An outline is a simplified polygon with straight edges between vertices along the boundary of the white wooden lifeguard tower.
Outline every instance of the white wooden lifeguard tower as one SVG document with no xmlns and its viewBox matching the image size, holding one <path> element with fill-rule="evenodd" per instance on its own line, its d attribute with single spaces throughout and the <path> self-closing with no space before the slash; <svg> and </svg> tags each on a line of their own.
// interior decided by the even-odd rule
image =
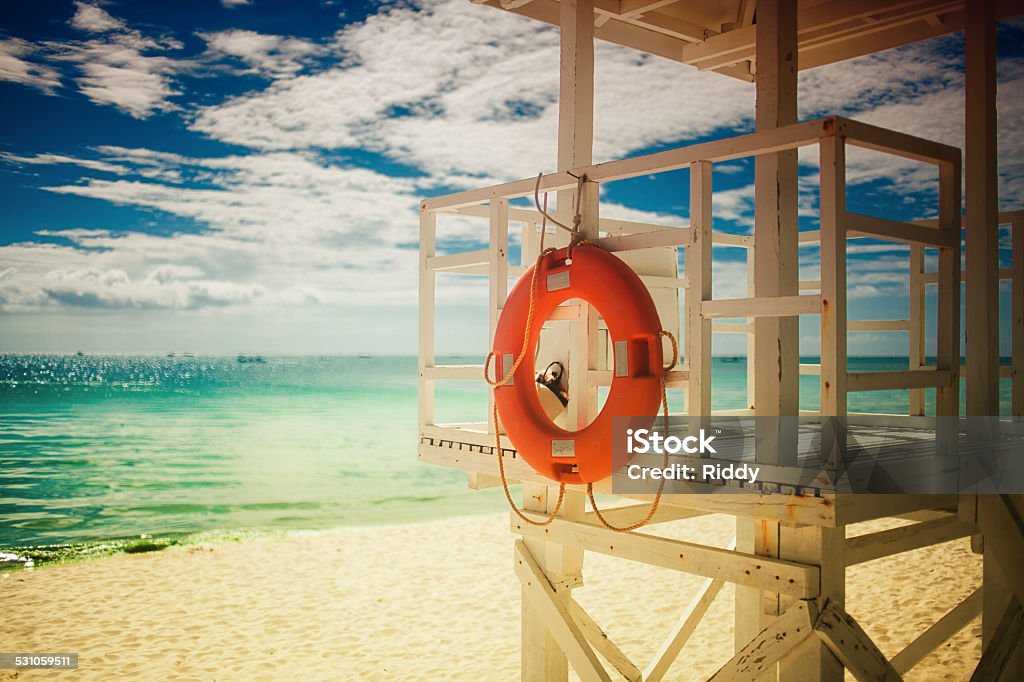
<svg viewBox="0 0 1024 682">
<path fill-rule="evenodd" d="M 997 20 L 1024 13 L 1020 0 L 495 0 L 480 3 L 561 27 L 558 171 L 541 177 L 540 190 L 557 192 L 558 213 L 568 217 L 579 177 L 584 175 L 581 232 L 635 265 L 658 302 L 664 324 L 678 333 L 677 295 L 683 295 L 684 364 L 668 376 L 668 386 L 685 389 L 688 414 L 711 415 L 711 334 L 744 333 L 748 341 L 748 408 L 738 414 L 797 416 L 799 375 L 820 375 L 821 415 L 846 416 L 849 391 L 909 390 L 911 415 L 924 415 L 926 389 L 935 389 L 936 415 L 998 416 L 1000 376 L 1012 380 L 1012 417 L 1024 416 L 1024 211 L 998 213 L 995 32 Z M 598 524 L 581 490 L 570 488 L 556 520 L 542 529 L 513 518 L 515 570 L 523 585 L 522 677 L 529 680 L 565 680 L 570 663 L 581 679 L 661 680 L 725 582 L 736 583 L 736 651 L 712 679 L 842 680 L 846 669 L 859 679 L 895 680 L 979 614 L 983 615 L 983 655 L 972 680 L 1024 680 L 1024 505 L 1020 495 L 799 495 L 786 493 L 666 496 L 648 530 L 619 534 Z M 492 335 L 510 282 L 537 256 L 539 212 L 509 205 L 509 199 L 533 195 L 535 178 L 425 200 L 422 204 L 420 254 L 420 460 L 467 471 L 475 488 L 497 484 L 497 458 L 502 457 L 510 481 L 523 483 L 523 507 L 540 518 L 551 511 L 557 487 L 524 464 L 509 444 L 497 453 L 488 424 L 435 424 L 434 389 L 438 381 L 482 381 L 482 368 L 435 364 L 435 282 L 437 272 L 487 275 Z M 756 103 L 755 133 L 595 165 L 592 161 L 594 38 L 754 83 Z M 961 30 L 965 32 L 966 94 L 964 162 L 959 149 L 839 117 L 797 121 L 797 71 Z M 984 583 L 890 660 L 885 657 L 844 609 L 845 570 L 851 565 L 966 536 L 984 557 Z M 649 665 L 633 663 L 572 598 L 572 590 L 581 584 L 584 552 L 596 552 L 706 577 L 705 583 Z M 910 223 L 846 210 L 846 150 L 851 145 L 934 165 L 939 182 L 937 220 Z M 910 306 L 905 320 L 847 320 L 846 241 L 865 237 L 909 244 Z M 600 217 L 598 183 L 685 168 L 690 175 L 690 225 L 681 229 Z M 598 388 L 612 381 L 596 312 L 584 304 L 559 307 L 549 326 L 566 329 L 571 428 L 596 416 Z M 751 237 L 712 230 L 712 164 L 745 157 L 755 158 L 755 229 Z M 847 333 L 900 330 L 908 335 L 910 368 L 893 372 L 848 372 Z M 660 537 L 656 526 L 709 513 L 731 514 L 738 520 L 735 550 Z M 820 161 L 820 230 L 797 230 L 797 147 L 817 147 Z M 471 253 L 436 253 L 436 222 L 440 213 L 486 218 L 488 248 Z M 712 247 L 747 249 L 748 295 L 743 299 L 716 300 L 711 289 Z M 1012 282 L 1012 367 L 999 367 L 998 287 L 1006 278 Z M 798 318 L 821 316 L 821 365 L 801 365 L 798 349 Z M 800 282 L 798 249 L 808 241 L 821 245 L 821 280 Z M 926 365 L 924 289 L 936 286 L 935 364 Z M 897 515 L 915 523 L 847 539 L 846 525 Z M 1013 262 L 1009 270 L 998 268 L 999 226 L 1011 225 Z M 606 517 L 625 524 L 643 516 L 647 496 L 636 503 L 606 511 Z M 507 257 L 510 222 L 522 227 L 522 256 L 518 264 Z M 656 255 L 665 249 L 685 249 L 683 277 Z M 785 465 L 785 448 L 765 448 L 756 461 Z M 967 329 L 965 377 L 961 375 L 961 310 Z M 925 271 L 926 253 L 937 253 L 937 271 Z M 966 410 L 960 407 L 960 379 L 966 380 Z M 549 235 L 548 245 L 563 243 L 563 235 Z"/>
</svg>

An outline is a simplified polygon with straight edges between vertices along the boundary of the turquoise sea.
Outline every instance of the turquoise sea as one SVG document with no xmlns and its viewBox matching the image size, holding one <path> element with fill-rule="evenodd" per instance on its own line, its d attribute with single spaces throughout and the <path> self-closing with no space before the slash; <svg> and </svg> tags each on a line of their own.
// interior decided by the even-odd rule
<svg viewBox="0 0 1024 682">
<path fill-rule="evenodd" d="M 470 491 L 461 473 L 416 462 L 417 377 L 415 357 L 209 357 L 0 355 L 0 548 L 102 541 L 151 535 L 179 536 L 206 531 L 312 529 L 354 524 L 380 524 L 501 510 L 504 503 L 499 490 Z M 486 387 L 475 382 L 445 383 L 438 388 L 438 421 L 485 421 Z M 716 358 L 713 369 L 714 408 L 744 407 L 746 367 L 744 358 Z M 851 395 L 851 411 L 906 411 L 905 392 Z M 907 359 L 855 358 L 851 370 L 906 369 Z M 804 408 L 817 407 L 817 378 L 805 376 L 801 391 Z M 445 364 L 479 364 L 480 357 L 445 357 Z"/>
</svg>

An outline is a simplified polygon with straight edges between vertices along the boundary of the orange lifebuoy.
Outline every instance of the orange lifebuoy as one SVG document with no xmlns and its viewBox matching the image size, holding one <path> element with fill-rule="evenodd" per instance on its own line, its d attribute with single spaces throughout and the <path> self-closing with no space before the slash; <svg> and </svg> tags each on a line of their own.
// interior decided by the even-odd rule
<svg viewBox="0 0 1024 682">
<path fill-rule="evenodd" d="M 533 319 L 526 341 L 526 355 L 508 383 L 494 387 L 494 401 L 506 434 L 523 459 L 542 475 L 565 484 L 593 483 L 610 476 L 613 470 L 612 419 L 618 416 L 655 416 L 661 400 L 662 348 L 660 336 L 661 327 L 655 304 L 637 274 L 620 259 L 598 247 L 583 245 L 572 248 L 570 265 L 566 249 L 549 252 L 528 270 L 512 289 L 497 324 L 493 350 L 497 365 L 497 377 L 504 377 L 523 348 L 530 303 L 531 282 L 535 282 Z M 534 365 L 541 328 L 556 306 L 570 299 L 579 299 L 594 306 L 607 324 L 615 362 L 612 382 L 604 407 L 595 420 L 578 431 L 567 431 L 555 425 L 543 411 L 534 382 Z M 536 278 L 532 269 L 539 268 Z"/>
</svg>

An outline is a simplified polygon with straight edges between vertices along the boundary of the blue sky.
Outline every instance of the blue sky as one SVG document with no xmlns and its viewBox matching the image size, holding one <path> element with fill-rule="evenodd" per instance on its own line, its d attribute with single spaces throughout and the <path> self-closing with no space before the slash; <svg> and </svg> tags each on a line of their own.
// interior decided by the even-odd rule
<svg viewBox="0 0 1024 682">
<path fill-rule="evenodd" d="M 0 8 L 0 197 L 0 351 L 287 353 L 415 352 L 417 204 L 422 197 L 529 176 L 554 169 L 558 70 L 557 30 L 462 0 L 424 0 L 383 3 L 213 0 L 171 3 L 126 1 L 6 3 Z M 600 42 L 597 49 L 595 158 L 607 160 L 751 130 L 754 94 L 750 85 Z M 962 38 L 953 35 L 801 74 L 801 118 L 840 114 L 962 146 Z M 909 219 L 934 215 L 934 176 L 922 167 L 874 154 L 850 154 L 851 205 L 864 212 Z M 1024 207 L 1024 91 L 1023 24 L 1017 20 L 1000 28 L 1001 203 L 1004 209 Z M 906 249 L 862 241 L 850 244 L 850 310 L 855 317 L 906 317 Z M 609 184 L 602 192 L 602 212 L 609 216 L 686 224 L 686 172 Z M 442 283 L 441 351 L 481 353 L 486 345 L 485 288 L 477 278 L 448 278 Z M 715 228 L 748 235 L 752 228 L 752 176 L 749 162 L 716 166 Z M 715 297 L 742 296 L 742 254 L 723 249 L 715 259 Z M 442 245 L 474 247 L 487 235 L 485 223 L 449 218 L 441 222 Z M 851 353 L 904 354 L 907 339 L 898 334 L 851 334 Z M 816 161 L 802 155 L 802 228 L 814 228 Z M 741 352 L 739 339 L 715 336 L 716 353 Z M 805 278 L 816 278 L 817 253 L 802 249 Z M 804 352 L 813 353 L 816 337 L 811 323 L 803 332 Z"/>
</svg>

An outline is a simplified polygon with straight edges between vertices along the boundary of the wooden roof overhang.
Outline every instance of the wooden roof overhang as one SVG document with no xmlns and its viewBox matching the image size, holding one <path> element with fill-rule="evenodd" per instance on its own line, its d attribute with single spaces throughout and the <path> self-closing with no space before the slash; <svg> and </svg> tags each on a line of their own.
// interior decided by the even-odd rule
<svg viewBox="0 0 1024 682">
<path fill-rule="evenodd" d="M 690 65 L 698 69 L 717 72 L 751 82 L 756 71 L 755 50 L 756 0 L 594 0 L 594 37 Z M 802 70 L 849 59 L 961 30 L 964 26 L 965 5 L 969 9 L 969 0 L 798 0 L 798 68 Z M 552 25 L 559 26 L 559 0 L 471 0 L 476 4 L 491 6 Z M 1024 14 L 1024 0 L 998 0 L 997 16 L 1000 20 Z"/>
</svg>

